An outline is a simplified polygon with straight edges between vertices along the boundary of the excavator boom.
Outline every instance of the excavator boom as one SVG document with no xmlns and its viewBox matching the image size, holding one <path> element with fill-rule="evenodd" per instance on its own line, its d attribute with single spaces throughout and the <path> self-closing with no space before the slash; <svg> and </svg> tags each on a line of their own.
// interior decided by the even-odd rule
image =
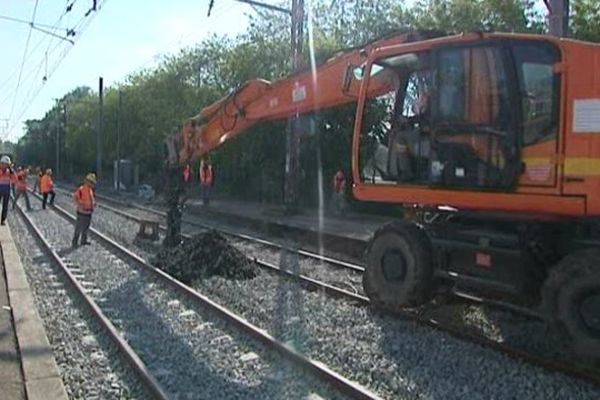
<svg viewBox="0 0 600 400">
<path fill-rule="evenodd" d="M 261 122 L 277 120 L 356 102 L 361 82 L 353 78 L 354 70 L 365 62 L 367 55 L 375 49 L 424 39 L 439 35 L 432 33 L 412 33 L 396 34 L 374 41 L 364 46 L 341 52 L 314 69 L 302 72 L 274 82 L 258 79 L 247 82 L 234 92 L 205 108 L 196 116 L 187 121 L 178 135 L 178 164 L 185 165 L 194 162 L 209 152 L 253 126 Z M 381 86 L 372 85 L 368 88 L 372 93 L 382 89 L 386 86 L 384 82 Z"/>
</svg>

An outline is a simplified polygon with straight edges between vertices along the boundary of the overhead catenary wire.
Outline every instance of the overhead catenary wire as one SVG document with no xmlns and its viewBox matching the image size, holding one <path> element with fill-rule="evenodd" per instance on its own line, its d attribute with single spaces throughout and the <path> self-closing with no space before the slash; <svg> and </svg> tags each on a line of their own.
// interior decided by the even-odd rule
<svg viewBox="0 0 600 400">
<path fill-rule="evenodd" d="M 0 91 L 5 93 L 6 98 L 14 98 L 17 94 L 15 89 L 13 92 L 3 90 L 6 85 L 13 81 L 19 70 L 17 67 L 13 72 L 0 86 Z M 47 36 L 45 34 L 29 52 L 26 56 L 27 61 L 45 41 L 48 41 L 48 47 L 46 51 L 49 50 L 52 43 L 52 39 Z M 34 25 L 45 26 L 49 27 L 50 31 L 58 29 L 60 23 L 68 11 L 63 11 L 63 12 L 52 26 L 44 24 L 40 24 L 36 22 Z M 25 20 L 23 20 L 10 17 L 6 17 L 5 19 L 9 18 L 21 21 Z M 29 25 L 32 24 L 32 21 L 24 21 Z M 73 29 L 65 29 L 66 34 Z M 0 101 L 1 106 L 5 101 Z M 72 2 L 75 4 L 76 0 Z"/>
<path fill-rule="evenodd" d="M 40 75 L 41 67 L 47 60 L 48 66 L 47 72 L 43 75 L 48 79 L 56 70 L 73 46 L 67 44 L 63 41 L 67 48 L 59 43 L 52 46 L 58 39 L 46 41 L 49 50 L 47 58 L 44 53 L 40 58 L 38 63 L 28 70 L 30 75 L 23 75 L 29 77 L 32 81 L 31 85 L 27 91 L 21 91 L 20 98 L 20 111 L 17 117 L 10 119 L 10 127 L 3 136 L 3 139 L 12 133 L 35 99 L 44 87 L 45 79 L 43 82 Z M 214 18 L 220 17 L 232 10 L 235 6 L 233 1 L 221 1 L 216 3 L 212 13 L 212 20 L 205 19 L 202 24 L 203 30 L 209 29 L 223 22 Z M 78 39 L 97 13 L 93 13 L 90 18 L 83 15 L 75 25 L 67 24 L 75 27 L 72 29 L 76 32 L 75 41 Z M 190 29 L 164 47 L 169 48 L 179 43 L 183 42 L 192 35 L 199 31 L 196 29 Z M 158 61 L 161 55 L 166 54 L 162 51 L 156 53 L 145 62 L 134 69 L 135 70 L 143 69 L 151 63 Z M 58 27 L 68 13 L 64 11 L 55 24 Z M 107 0 L 97 1 L 97 9 L 99 10 L 105 5 Z M 7 98 L 13 98 L 17 96 L 15 93 L 6 93 Z M 70 2 L 67 0 L 67 8 L 76 3 L 77 0 Z M 58 50 L 59 56 L 53 57 Z M 94 8 L 91 6 L 88 11 Z M 68 15 L 72 16 L 73 12 Z M 52 30 L 56 28 L 48 28 Z"/>
<path fill-rule="evenodd" d="M 35 18 L 37 10 L 39 4 L 39 0 L 36 0 L 33 11 L 31 19 L 31 23 L 26 42 L 19 73 L 17 81 L 16 88 L 15 92 L 18 92 L 20 86 L 22 74 L 25 63 L 30 40 L 33 29 L 33 25 L 35 22 Z M 9 120 L 11 119 L 16 101 L 16 96 L 15 96 L 12 103 L 11 110 L 9 114 Z"/>
<path fill-rule="evenodd" d="M 3 141 L 15 128 L 23 116 L 42 89 L 47 80 L 56 70 L 60 64 L 68 54 L 73 47 L 74 46 L 69 44 L 61 53 L 45 75 L 46 79 L 44 81 L 38 80 L 38 88 L 31 96 L 24 96 L 21 110 L 17 118 L 8 118 L 11 123 L 9 128 L 2 136 Z M 83 15 L 71 30 L 76 34 L 75 41 L 80 37 L 87 28 L 97 14 L 97 13 L 91 14 Z M 52 54 L 59 49 L 64 42 L 61 40 L 53 47 L 49 54 Z M 97 2 L 96 9 L 98 11 L 106 4 L 107 0 L 100 1 L 102 2 Z M 64 11 L 55 24 L 59 23 L 68 11 Z M 19 92 L 15 91 L 12 95 L 15 100 L 15 102 Z M 77 2 L 75 0 L 69 5 L 73 5 Z M 52 43 L 51 41 L 48 45 L 50 49 Z M 36 82 L 35 78 L 38 74 L 34 78 L 34 83 Z"/>
</svg>

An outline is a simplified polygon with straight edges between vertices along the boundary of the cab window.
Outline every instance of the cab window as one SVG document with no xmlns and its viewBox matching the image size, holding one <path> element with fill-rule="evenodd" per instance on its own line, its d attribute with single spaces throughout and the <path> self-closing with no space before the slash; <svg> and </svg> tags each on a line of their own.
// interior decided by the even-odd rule
<svg viewBox="0 0 600 400">
<path fill-rule="evenodd" d="M 558 134 L 559 100 L 560 80 L 559 75 L 554 72 L 554 66 L 560 59 L 560 55 L 555 47 L 550 44 L 537 42 L 533 43 L 517 43 L 512 46 L 518 76 L 521 102 L 523 141 L 524 146 L 530 145 L 549 140 L 555 140 Z"/>
<path fill-rule="evenodd" d="M 441 48 L 433 52 L 410 53 L 375 61 L 377 75 L 372 73 L 367 84 L 367 100 L 362 122 L 360 162 L 363 180 L 373 183 L 502 188 L 510 187 L 516 181 L 517 143 L 514 112 L 510 112 L 513 91 L 507 65 L 507 53 L 503 47 L 485 46 Z"/>
</svg>

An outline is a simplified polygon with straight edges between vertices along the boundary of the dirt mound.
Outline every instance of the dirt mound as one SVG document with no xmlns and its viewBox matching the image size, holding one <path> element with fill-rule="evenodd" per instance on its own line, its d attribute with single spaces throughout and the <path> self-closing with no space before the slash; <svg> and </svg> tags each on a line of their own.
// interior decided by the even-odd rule
<svg viewBox="0 0 600 400">
<path fill-rule="evenodd" d="M 257 275 L 257 268 L 254 262 L 228 243 L 226 239 L 216 231 L 209 231 L 184 240 L 180 245 L 172 248 L 161 247 L 154 261 L 155 266 L 186 284 L 216 275 L 231 279 L 251 279 Z"/>
</svg>

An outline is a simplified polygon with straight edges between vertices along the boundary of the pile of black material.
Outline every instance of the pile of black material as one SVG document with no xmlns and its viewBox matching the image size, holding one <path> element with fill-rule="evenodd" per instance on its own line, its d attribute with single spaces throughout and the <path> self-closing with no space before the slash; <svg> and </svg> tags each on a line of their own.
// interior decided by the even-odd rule
<svg viewBox="0 0 600 400">
<path fill-rule="evenodd" d="M 184 238 L 181 244 L 173 247 L 162 247 L 154 259 L 154 265 L 182 282 L 186 284 L 216 275 L 231 279 L 253 279 L 257 273 L 256 264 L 227 242 L 225 238 L 216 231 L 210 231 L 196 235 L 191 238 Z"/>
</svg>

